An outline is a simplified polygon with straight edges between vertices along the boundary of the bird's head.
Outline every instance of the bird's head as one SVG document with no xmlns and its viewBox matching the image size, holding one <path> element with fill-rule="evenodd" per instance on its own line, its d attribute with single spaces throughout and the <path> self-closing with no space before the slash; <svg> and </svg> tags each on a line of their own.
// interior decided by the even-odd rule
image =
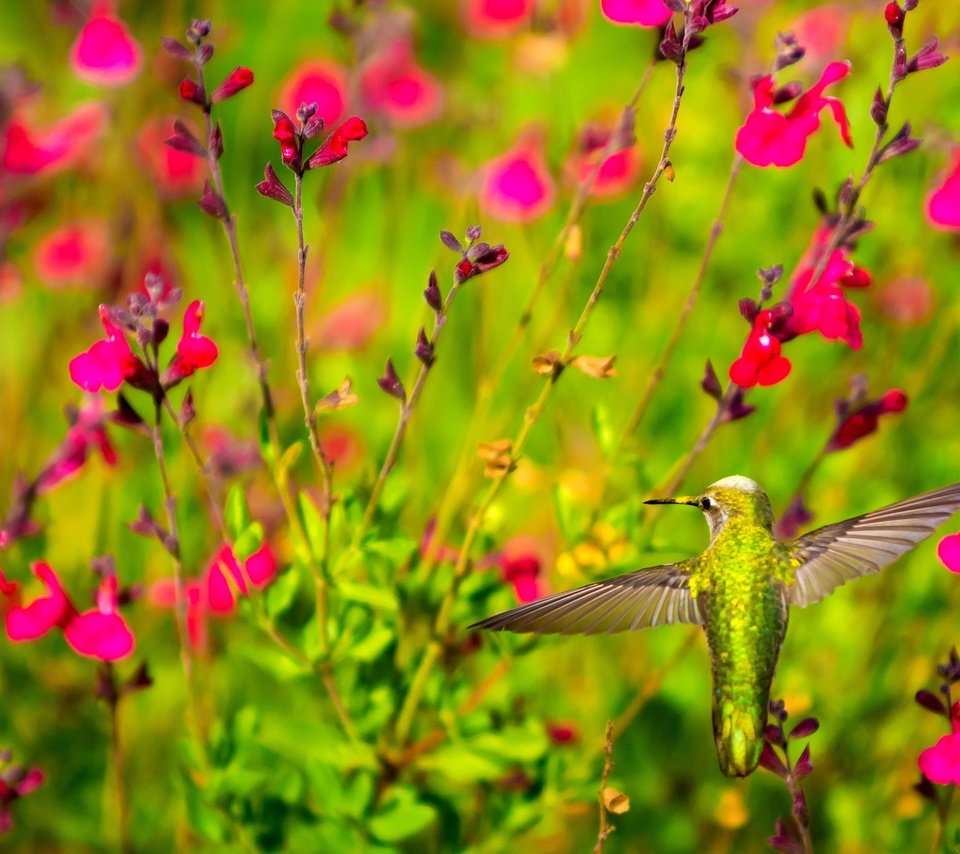
<svg viewBox="0 0 960 854">
<path fill-rule="evenodd" d="M 768 498 L 764 490 L 754 481 L 741 475 L 734 475 L 720 480 L 709 486 L 701 495 L 646 500 L 644 504 L 677 504 L 697 507 L 704 513 L 710 529 L 711 541 L 722 530 L 730 519 L 739 518 L 745 521 L 760 524 L 769 529 L 773 522 L 773 512 Z"/>
</svg>

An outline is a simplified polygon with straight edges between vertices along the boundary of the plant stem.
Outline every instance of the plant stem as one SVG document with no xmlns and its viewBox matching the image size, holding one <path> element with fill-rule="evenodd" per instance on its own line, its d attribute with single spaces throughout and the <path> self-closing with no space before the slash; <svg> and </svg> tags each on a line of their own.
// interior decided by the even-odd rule
<svg viewBox="0 0 960 854">
<path fill-rule="evenodd" d="M 579 223 L 587 206 L 592 188 L 606 159 L 613 153 L 616 136 L 615 132 L 610 138 L 587 178 L 579 184 L 563 224 L 538 270 L 536 281 L 522 310 L 508 344 L 501 352 L 493 368 L 479 381 L 477 398 L 463 445 L 448 488 L 441 498 L 436 517 L 435 536 L 424 560 L 424 572 L 428 575 L 437 562 L 437 552 L 435 546 L 445 539 L 450 525 L 472 483 L 470 475 L 478 432 L 487 422 L 494 392 L 500 386 L 504 373 L 511 362 L 533 318 L 535 308 L 547 284 L 556 270 L 563 250 L 572 231 Z M 645 70 L 637 87 L 624 112 L 634 110 L 649 81 L 656 63 L 652 61 Z"/>
<path fill-rule="evenodd" d="M 109 686 L 109 692 L 106 698 L 108 704 L 110 725 L 109 764 L 113 771 L 115 800 L 117 813 L 119 849 L 126 854 L 133 850 L 129 834 L 129 811 L 125 783 L 125 764 L 120 735 L 119 699 L 114 668 L 111 662 L 102 662 L 104 684 Z"/>
<path fill-rule="evenodd" d="M 357 546 L 371 525 L 387 479 L 396 462 L 405 435 L 409 420 L 423 389 L 432 364 L 421 362 L 417 377 L 410 393 L 402 402 L 397 426 L 383 464 L 373 487 L 361 522 L 355 531 L 352 541 L 352 546 Z M 435 313 L 433 331 L 429 342 L 431 353 L 435 351 L 441 332 L 447 320 L 450 307 L 461 285 L 456 278 L 439 312 Z"/>
<path fill-rule="evenodd" d="M 613 721 L 607 721 L 604 744 L 604 761 L 598 794 L 599 808 L 599 828 L 597 840 L 593 849 L 593 854 L 602 854 L 607 838 L 616 828 L 608 822 L 605 797 L 609 776 L 613 768 L 612 751 L 613 747 L 614 727 Z"/>
<path fill-rule="evenodd" d="M 674 100 L 660 158 L 654 172 L 645 184 L 639 201 L 618 238 L 608 252 L 603 268 L 574 328 L 568 334 L 566 344 L 552 372 L 543 386 L 535 402 L 526 411 L 523 423 L 511 445 L 510 464 L 501 475 L 492 480 L 472 516 L 463 541 L 452 581 L 442 601 L 434 626 L 434 635 L 425 650 L 400 709 L 395 728 L 397 744 L 402 747 L 407 739 L 428 678 L 442 650 L 442 642 L 449 628 L 454 603 L 461 584 L 470 568 L 472 547 L 484 524 L 487 513 L 506 482 L 507 476 L 519 459 L 533 428 L 539 419 L 553 389 L 582 337 L 584 330 L 603 291 L 611 270 L 620 255 L 624 244 L 657 187 L 659 180 L 670 164 L 669 153 L 674 139 L 683 91 L 689 33 L 687 28 L 683 44 L 683 56 L 677 66 Z"/>
</svg>

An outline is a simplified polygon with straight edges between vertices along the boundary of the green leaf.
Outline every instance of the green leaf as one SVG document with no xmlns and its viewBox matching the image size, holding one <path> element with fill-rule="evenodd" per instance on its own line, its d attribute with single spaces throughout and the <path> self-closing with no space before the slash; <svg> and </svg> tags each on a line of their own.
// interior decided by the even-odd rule
<svg viewBox="0 0 960 854">
<path fill-rule="evenodd" d="M 444 745 L 430 754 L 423 755 L 416 763 L 416 767 L 420 770 L 437 772 L 454 781 L 471 783 L 494 780 L 503 776 L 507 762 L 499 762 L 494 758 L 480 755 L 464 743 Z"/>
<path fill-rule="evenodd" d="M 432 806 L 417 801 L 414 793 L 407 789 L 395 789 L 385 804 L 383 810 L 368 821 L 368 827 L 374 836 L 383 842 L 397 842 L 407 839 L 424 830 L 435 821 L 437 814 Z"/>
<path fill-rule="evenodd" d="M 233 651 L 262 668 L 278 679 L 283 680 L 294 679 L 312 673 L 311 668 L 276 648 L 262 641 L 258 643 L 234 644 Z"/>
<path fill-rule="evenodd" d="M 367 634 L 352 646 L 345 650 L 346 657 L 358 661 L 368 663 L 378 659 L 381 655 L 391 644 L 395 638 L 395 631 L 379 623 L 374 623 Z"/>
<path fill-rule="evenodd" d="M 204 800 L 204 792 L 193 781 L 187 769 L 182 769 L 181 773 L 184 795 L 184 800 L 189 826 L 201 836 L 218 843 L 224 843 L 226 839 L 226 830 L 223 820 L 218 812 L 207 806 Z"/>
<path fill-rule="evenodd" d="M 238 560 L 245 560 L 258 550 L 263 543 L 264 535 L 263 526 L 257 522 L 253 522 L 237 536 L 234 538 L 233 549 L 234 553 Z"/>
<path fill-rule="evenodd" d="M 396 537 L 398 538 L 374 540 L 364 545 L 364 551 L 385 558 L 389 565 L 395 569 L 409 560 L 416 550 L 418 545 L 415 540 L 405 537 Z"/>
<path fill-rule="evenodd" d="M 298 501 L 300 513 L 308 541 L 311 553 L 318 556 L 323 554 L 325 541 L 324 534 L 324 522 L 318 509 L 309 495 L 302 490 L 298 495 Z"/>
<path fill-rule="evenodd" d="M 399 609 L 399 604 L 394 591 L 360 582 L 342 580 L 337 582 L 336 588 L 340 596 L 347 601 L 368 605 L 378 610 L 390 613 L 396 613 Z"/>
<path fill-rule="evenodd" d="M 236 541 L 251 524 L 251 519 L 243 489 L 240 484 L 234 484 L 230 489 L 226 498 L 225 519 L 228 531 L 232 540 Z"/>
<path fill-rule="evenodd" d="M 531 721 L 519 726 L 509 726 L 495 732 L 480 733 L 466 741 L 473 750 L 494 756 L 505 761 L 521 763 L 529 763 L 540 759 L 548 749 L 548 740 L 542 724 L 536 721 Z"/>
<path fill-rule="evenodd" d="M 605 458 L 609 459 L 614 451 L 616 442 L 615 432 L 611 423 L 609 410 L 604 404 L 598 404 L 593 407 L 592 414 L 592 426 L 595 438 Z"/>
<path fill-rule="evenodd" d="M 295 598 L 300 582 L 300 568 L 299 564 L 294 564 L 279 574 L 264 592 L 263 596 L 267 612 L 270 617 L 275 618 L 279 616 L 289 608 Z"/>
</svg>

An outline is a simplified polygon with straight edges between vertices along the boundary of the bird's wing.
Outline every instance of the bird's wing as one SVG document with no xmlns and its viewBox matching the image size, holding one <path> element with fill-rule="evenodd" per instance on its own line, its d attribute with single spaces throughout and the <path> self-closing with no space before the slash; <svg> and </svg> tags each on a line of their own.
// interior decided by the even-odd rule
<svg viewBox="0 0 960 854">
<path fill-rule="evenodd" d="M 794 583 L 788 589 L 789 603 L 802 607 L 815 603 L 846 582 L 880 570 L 917 545 L 960 508 L 960 484 L 955 484 L 860 516 L 815 530 L 799 538 L 793 545 L 792 557 L 799 562 Z"/>
<path fill-rule="evenodd" d="M 635 571 L 625 575 L 593 583 L 567 592 L 555 594 L 490 617 L 470 627 L 517 632 L 576 634 L 612 633 L 674 623 L 703 624 L 700 606 L 688 589 L 689 574 L 677 565 L 664 565 Z"/>
</svg>

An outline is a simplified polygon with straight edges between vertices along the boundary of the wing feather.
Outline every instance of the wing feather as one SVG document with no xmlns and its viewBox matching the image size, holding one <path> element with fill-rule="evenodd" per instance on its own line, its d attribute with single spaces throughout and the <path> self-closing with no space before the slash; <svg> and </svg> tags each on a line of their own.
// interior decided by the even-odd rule
<svg viewBox="0 0 960 854">
<path fill-rule="evenodd" d="M 689 573 L 676 565 L 665 565 L 635 571 L 625 575 L 597 582 L 569 591 L 552 595 L 493 616 L 475 624 L 471 628 L 523 632 L 573 634 L 611 633 L 674 623 L 702 624 L 703 620 L 698 601 L 689 593 Z"/>
<path fill-rule="evenodd" d="M 878 510 L 818 529 L 799 538 L 793 546 L 793 557 L 800 563 L 794 584 L 789 588 L 790 603 L 803 608 L 823 598 L 839 586 L 855 578 L 876 572 L 916 546 L 960 508 L 960 484 L 954 484 Z"/>
</svg>

